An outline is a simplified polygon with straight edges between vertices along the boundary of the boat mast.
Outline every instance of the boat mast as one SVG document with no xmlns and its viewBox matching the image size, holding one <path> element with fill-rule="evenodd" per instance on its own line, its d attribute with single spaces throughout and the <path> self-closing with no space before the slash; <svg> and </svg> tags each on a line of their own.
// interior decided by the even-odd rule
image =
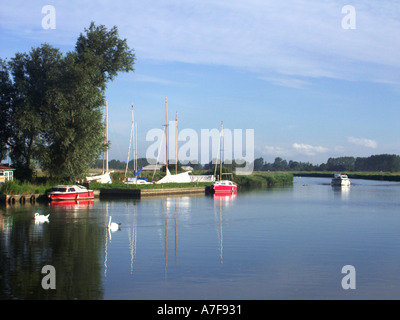
<svg viewBox="0 0 400 320">
<path fill-rule="evenodd" d="M 221 133 L 220 150 L 220 180 L 222 180 L 222 171 L 223 155 L 223 121 L 221 121 Z"/>
<path fill-rule="evenodd" d="M 166 125 L 165 123 L 166 129 L 166 170 L 168 167 L 168 101 L 166 97 Z M 166 171 L 167 173 L 167 170 Z"/>
<path fill-rule="evenodd" d="M 175 174 L 177 174 L 178 160 L 178 153 L 177 149 L 178 139 L 178 112 L 176 112 L 175 130 L 175 163 Z"/>
<path fill-rule="evenodd" d="M 106 144 L 106 117 L 104 120 L 104 133 L 103 146 L 107 145 Z M 102 174 L 104 174 L 105 154 L 105 152 L 103 148 L 102 161 Z"/>
<path fill-rule="evenodd" d="M 131 146 L 134 144 L 132 142 L 133 138 L 134 120 L 134 116 L 133 105 L 132 106 L 132 112 L 131 110 L 132 115 L 132 119 L 130 135 L 130 140 L 128 149 L 128 153 L 126 165 L 125 175 L 125 179 L 127 178 L 127 174 L 129 161 L 130 155 Z M 134 150 L 133 151 L 134 153 Z"/>
<path fill-rule="evenodd" d="M 108 143 L 108 104 L 106 99 L 106 143 Z M 108 155 L 108 147 L 107 145 L 106 154 L 106 171 L 108 174 L 109 170 Z M 104 172 L 104 169 L 103 170 Z"/>
<path fill-rule="evenodd" d="M 135 131 L 135 157 L 134 155 L 135 159 L 135 174 L 138 170 L 138 145 L 137 128 L 137 121 L 134 125 Z"/>
<path fill-rule="evenodd" d="M 135 126 L 134 115 L 133 104 L 132 107 L 132 126 L 131 130 L 132 138 L 132 149 L 133 163 L 133 167 L 134 175 L 136 172 L 136 167 L 135 154 L 136 148 L 135 137 L 136 139 Z"/>
</svg>

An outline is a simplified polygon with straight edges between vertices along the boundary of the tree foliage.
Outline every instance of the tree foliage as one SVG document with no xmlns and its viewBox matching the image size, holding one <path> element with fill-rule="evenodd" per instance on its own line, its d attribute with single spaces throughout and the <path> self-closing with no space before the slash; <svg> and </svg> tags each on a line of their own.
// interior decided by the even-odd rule
<svg viewBox="0 0 400 320">
<path fill-rule="evenodd" d="M 357 171 L 373 171 L 396 172 L 400 172 L 400 156 L 396 155 L 382 154 L 380 155 L 373 155 L 367 158 L 356 158 L 355 163 L 355 167 Z"/>
<path fill-rule="evenodd" d="M 400 156 L 396 155 L 382 154 L 380 155 L 373 155 L 369 157 L 347 157 L 329 158 L 326 163 L 323 163 L 319 165 L 314 165 L 308 162 L 307 163 L 294 161 L 291 160 L 288 162 L 279 157 L 275 158 L 274 162 L 272 163 L 265 162 L 263 158 L 254 159 L 254 170 L 257 171 L 335 171 L 339 172 L 350 171 L 372 171 L 395 172 L 400 172 Z"/>
<path fill-rule="evenodd" d="M 119 72 L 134 71 L 135 54 L 128 48 L 127 41 L 119 38 L 117 26 L 108 31 L 104 25 L 96 26 L 93 21 L 88 29 L 79 36 L 74 51 L 64 54 L 46 43 L 28 53 L 18 53 L 8 63 L 0 59 L 0 159 L 5 158 L 5 153 L 9 151 L 14 166 L 18 168 L 17 172 L 23 173 L 25 179 L 30 179 L 37 163 L 52 176 L 66 180 L 74 180 L 85 173 L 104 148 L 104 128 L 102 110 L 105 103 L 105 92 L 108 82 L 113 80 Z"/>
<path fill-rule="evenodd" d="M 329 158 L 326 164 L 326 170 L 329 171 L 353 171 L 355 168 L 355 158 L 353 157 L 339 157 L 337 158 Z"/>
<path fill-rule="evenodd" d="M 7 156 L 9 148 L 9 138 L 11 135 L 11 123 L 10 121 L 11 113 L 12 93 L 13 89 L 11 80 L 7 65 L 7 63 L 0 58 L 0 160 L 5 158 Z"/>
</svg>

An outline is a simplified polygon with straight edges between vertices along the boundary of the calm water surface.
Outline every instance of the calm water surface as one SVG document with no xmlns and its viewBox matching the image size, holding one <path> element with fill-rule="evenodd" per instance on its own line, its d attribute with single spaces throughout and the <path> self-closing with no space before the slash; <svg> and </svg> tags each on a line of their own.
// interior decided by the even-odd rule
<svg viewBox="0 0 400 320">
<path fill-rule="evenodd" d="M 293 186 L 240 192 L 234 197 L 193 196 L 110 201 L 104 200 L 78 205 L 29 205 L 0 208 L 0 298 L 9 299 L 400 299 L 400 183 L 355 180 L 349 189 L 335 189 L 330 186 L 330 178 L 295 178 Z M 44 276 L 41 272 L 44 265 L 53 265 L 56 271 L 56 290 L 44 290 L 40 284 Z M 341 271 L 346 264 L 356 268 L 356 290 L 343 290 L 341 283 L 344 276 Z M 115 222 L 121 222 L 120 231 L 109 233 L 106 227 L 109 214 Z M 33 212 L 50 215 L 49 223 L 34 224 Z"/>
</svg>

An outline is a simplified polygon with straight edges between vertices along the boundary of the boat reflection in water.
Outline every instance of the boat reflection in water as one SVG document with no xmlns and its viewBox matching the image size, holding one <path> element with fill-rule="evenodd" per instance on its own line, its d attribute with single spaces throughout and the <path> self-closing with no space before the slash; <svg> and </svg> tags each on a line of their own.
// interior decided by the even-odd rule
<svg viewBox="0 0 400 320">
<path fill-rule="evenodd" d="M 214 213 L 218 227 L 217 235 L 219 240 L 219 247 L 220 263 L 223 264 L 223 207 L 227 207 L 231 205 L 236 197 L 237 196 L 237 192 L 218 192 L 213 195 L 215 202 L 214 209 Z"/>
<path fill-rule="evenodd" d="M 237 192 L 215 192 L 213 196 L 215 200 L 223 200 L 230 201 L 236 198 L 237 194 Z"/>
<path fill-rule="evenodd" d="M 70 209 L 76 209 L 74 210 L 90 208 L 94 206 L 94 200 L 65 200 L 63 201 L 59 201 L 53 202 L 55 201 L 50 202 L 50 206 L 55 208 Z"/>
<path fill-rule="evenodd" d="M 168 254 L 168 228 L 169 230 L 168 222 L 173 219 L 174 223 L 174 250 L 175 264 L 177 264 L 178 242 L 178 220 L 185 221 L 189 220 L 190 216 L 191 201 L 191 197 L 183 197 L 178 196 L 174 197 L 168 197 L 162 200 L 161 204 L 163 208 L 165 205 L 164 212 L 165 213 L 164 220 L 164 279 L 167 280 Z"/>
<path fill-rule="evenodd" d="M 335 198 L 346 199 L 348 199 L 350 194 L 350 186 L 332 186 L 332 190 L 333 188 Z"/>
</svg>

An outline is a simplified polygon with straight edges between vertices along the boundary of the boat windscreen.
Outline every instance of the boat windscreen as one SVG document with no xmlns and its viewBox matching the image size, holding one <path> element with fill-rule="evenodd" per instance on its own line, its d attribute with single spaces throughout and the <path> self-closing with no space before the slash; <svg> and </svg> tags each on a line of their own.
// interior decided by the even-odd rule
<svg viewBox="0 0 400 320">
<path fill-rule="evenodd" d="M 66 192 L 67 190 L 66 188 L 54 187 L 51 189 L 51 191 L 56 192 Z"/>
</svg>

